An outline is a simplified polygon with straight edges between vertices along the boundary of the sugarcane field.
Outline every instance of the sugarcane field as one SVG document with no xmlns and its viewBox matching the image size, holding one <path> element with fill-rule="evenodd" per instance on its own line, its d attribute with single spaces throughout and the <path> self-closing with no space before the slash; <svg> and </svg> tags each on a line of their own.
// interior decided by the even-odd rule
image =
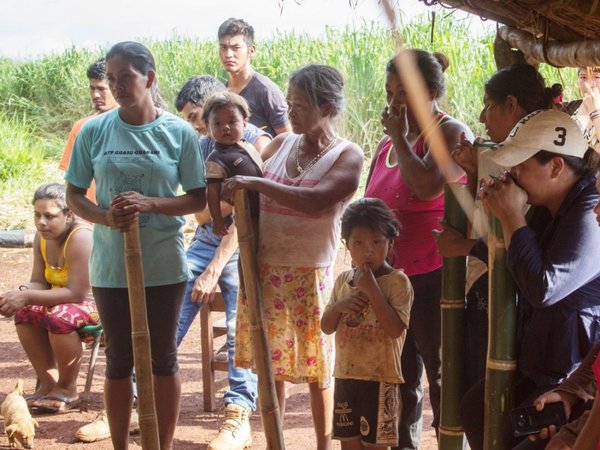
<svg viewBox="0 0 600 450">
<path fill-rule="evenodd" d="M 0 16 L 0 327 L 0 413 L 3 423 L 0 448 L 185 450 L 302 449 L 331 450 L 600 450 L 600 8 L 597 0 L 342 0 L 170 1 L 168 5 L 107 0 L 101 5 L 36 0 L 27 5 L 7 1 Z"/>
</svg>

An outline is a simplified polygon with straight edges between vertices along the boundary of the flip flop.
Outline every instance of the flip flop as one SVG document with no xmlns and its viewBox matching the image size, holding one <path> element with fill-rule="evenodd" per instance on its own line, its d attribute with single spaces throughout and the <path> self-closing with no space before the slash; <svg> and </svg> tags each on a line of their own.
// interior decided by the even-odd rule
<svg viewBox="0 0 600 450">
<path fill-rule="evenodd" d="M 34 403 L 44 397 L 42 395 L 38 395 L 32 394 L 30 395 L 24 396 L 25 399 L 27 404 L 30 409 L 34 406 Z"/>
<path fill-rule="evenodd" d="M 36 401 L 31 402 L 32 412 L 43 414 L 55 414 L 55 413 L 68 411 L 80 406 L 80 399 L 78 398 L 71 400 L 64 396 L 56 396 L 45 396 L 40 398 Z M 44 403 L 48 401 L 52 403 Z"/>
</svg>

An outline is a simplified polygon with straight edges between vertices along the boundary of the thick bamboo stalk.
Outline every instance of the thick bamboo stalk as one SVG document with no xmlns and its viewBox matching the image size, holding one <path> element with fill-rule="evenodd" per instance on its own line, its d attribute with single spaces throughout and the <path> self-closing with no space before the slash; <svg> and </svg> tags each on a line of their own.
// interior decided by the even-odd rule
<svg viewBox="0 0 600 450">
<path fill-rule="evenodd" d="M 132 334 L 132 341 L 138 389 L 138 410 L 142 450 L 160 450 L 160 444 L 154 396 L 150 340 L 148 328 L 145 291 L 141 249 L 138 224 L 137 223 L 124 233 L 125 258 L 129 298 Z"/>
<path fill-rule="evenodd" d="M 245 292 L 248 302 L 251 338 L 258 380 L 258 387 L 260 410 L 267 443 L 267 450 L 285 450 L 281 420 L 270 357 L 271 354 L 263 321 L 264 308 L 258 268 L 256 257 L 257 238 L 250 214 L 248 194 L 244 189 L 235 193 L 235 224 L 237 228 L 240 253 Z"/>
<path fill-rule="evenodd" d="M 490 228 L 488 236 L 489 260 L 489 302 L 488 306 L 489 316 L 488 350 L 485 387 L 484 432 L 484 450 L 503 450 L 512 447 L 512 440 L 509 415 L 514 403 L 514 380 L 516 369 L 516 298 L 514 282 L 506 266 L 506 250 L 500 222 L 494 217 L 490 215 Z"/>
<path fill-rule="evenodd" d="M 460 416 L 460 402 L 464 393 L 465 341 L 465 291 L 466 257 L 452 257 L 443 259 L 441 311 L 442 315 L 442 346 L 441 411 L 439 433 L 439 450 L 462 450 L 464 442 L 464 432 Z M 447 224 L 466 235 L 468 221 L 466 215 L 456 197 L 470 195 L 467 187 L 456 183 L 449 183 L 445 189 L 445 198 L 444 219 Z"/>
<path fill-rule="evenodd" d="M 498 31 L 499 35 L 513 47 L 518 49 L 526 55 L 528 61 L 538 63 L 543 62 L 558 66 L 567 67 L 575 67 L 600 66 L 600 41 L 596 40 L 588 40 L 573 42 L 566 42 L 549 41 L 545 43 L 543 39 L 537 39 L 529 32 L 506 26 L 502 26 Z"/>
</svg>

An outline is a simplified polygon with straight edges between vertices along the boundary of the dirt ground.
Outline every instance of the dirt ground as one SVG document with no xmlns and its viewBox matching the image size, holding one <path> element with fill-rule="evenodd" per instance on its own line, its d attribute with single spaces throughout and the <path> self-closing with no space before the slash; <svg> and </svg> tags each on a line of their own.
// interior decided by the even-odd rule
<svg viewBox="0 0 600 450">
<path fill-rule="evenodd" d="M 179 349 L 179 355 L 182 377 L 182 389 L 181 410 L 173 448 L 179 450 L 204 449 L 217 432 L 223 417 L 221 411 L 223 390 L 219 391 L 217 411 L 209 413 L 203 411 L 203 401 L 200 348 L 200 322 L 198 317 Z M 102 390 L 104 367 L 104 358 L 102 350 L 95 373 L 88 412 L 74 410 L 60 414 L 36 416 L 40 426 L 36 434 L 35 448 L 47 450 L 70 450 L 111 449 L 110 440 L 87 444 L 76 441 L 74 434 L 79 427 L 92 420 L 103 407 Z M 33 392 L 35 383 L 35 374 L 22 349 L 15 332 L 12 319 L 0 318 L 0 403 L 13 388 L 18 378 L 24 378 L 26 392 Z M 314 436 L 311 419 L 308 393 L 306 387 L 297 387 L 292 390 L 287 402 L 286 418 L 284 426 L 284 438 L 287 450 L 314 448 Z M 31 249 L 0 249 L 0 292 L 12 289 L 28 280 L 31 268 Z M 430 426 L 432 417 L 427 399 L 424 417 L 424 429 L 421 450 L 431 450 L 437 448 L 434 434 Z M 264 449 L 266 445 L 259 414 L 254 414 L 251 419 L 254 442 L 250 449 Z M 79 391 L 83 391 L 87 369 L 89 351 L 84 352 L 85 357 L 79 379 Z M 131 449 L 141 449 L 140 439 L 139 435 L 130 437 Z M 0 437 L 0 449 L 8 449 L 8 441 L 2 433 Z M 225 372 L 219 372 L 220 385 L 225 386 Z M 343 257 L 338 265 L 343 268 Z M 335 442 L 334 448 L 339 449 L 339 443 Z"/>
</svg>

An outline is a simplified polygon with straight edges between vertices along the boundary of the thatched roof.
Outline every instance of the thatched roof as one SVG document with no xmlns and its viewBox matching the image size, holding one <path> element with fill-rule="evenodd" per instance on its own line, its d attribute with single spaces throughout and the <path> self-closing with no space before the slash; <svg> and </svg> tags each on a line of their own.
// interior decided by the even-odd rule
<svg viewBox="0 0 600 450">
<path fill-rule="evenodd" d="M 517 47 L 534 60 L 543 61 L 565 66 L 600 65 L 600 0 L 421 0 L 428 6 L 439 4 L 446 7 L 455 8 L 474 14 L 484 19 L 489 19 L 531 34 L 516 33 L 506 28 L 501 36 L 513 46 Z M 570 44 L 569 55 L 562 56 L 564 45 Z M 534 55 L 530 54 L 531 48 L 537 46 L 537 51 Z"/>
</svg>

